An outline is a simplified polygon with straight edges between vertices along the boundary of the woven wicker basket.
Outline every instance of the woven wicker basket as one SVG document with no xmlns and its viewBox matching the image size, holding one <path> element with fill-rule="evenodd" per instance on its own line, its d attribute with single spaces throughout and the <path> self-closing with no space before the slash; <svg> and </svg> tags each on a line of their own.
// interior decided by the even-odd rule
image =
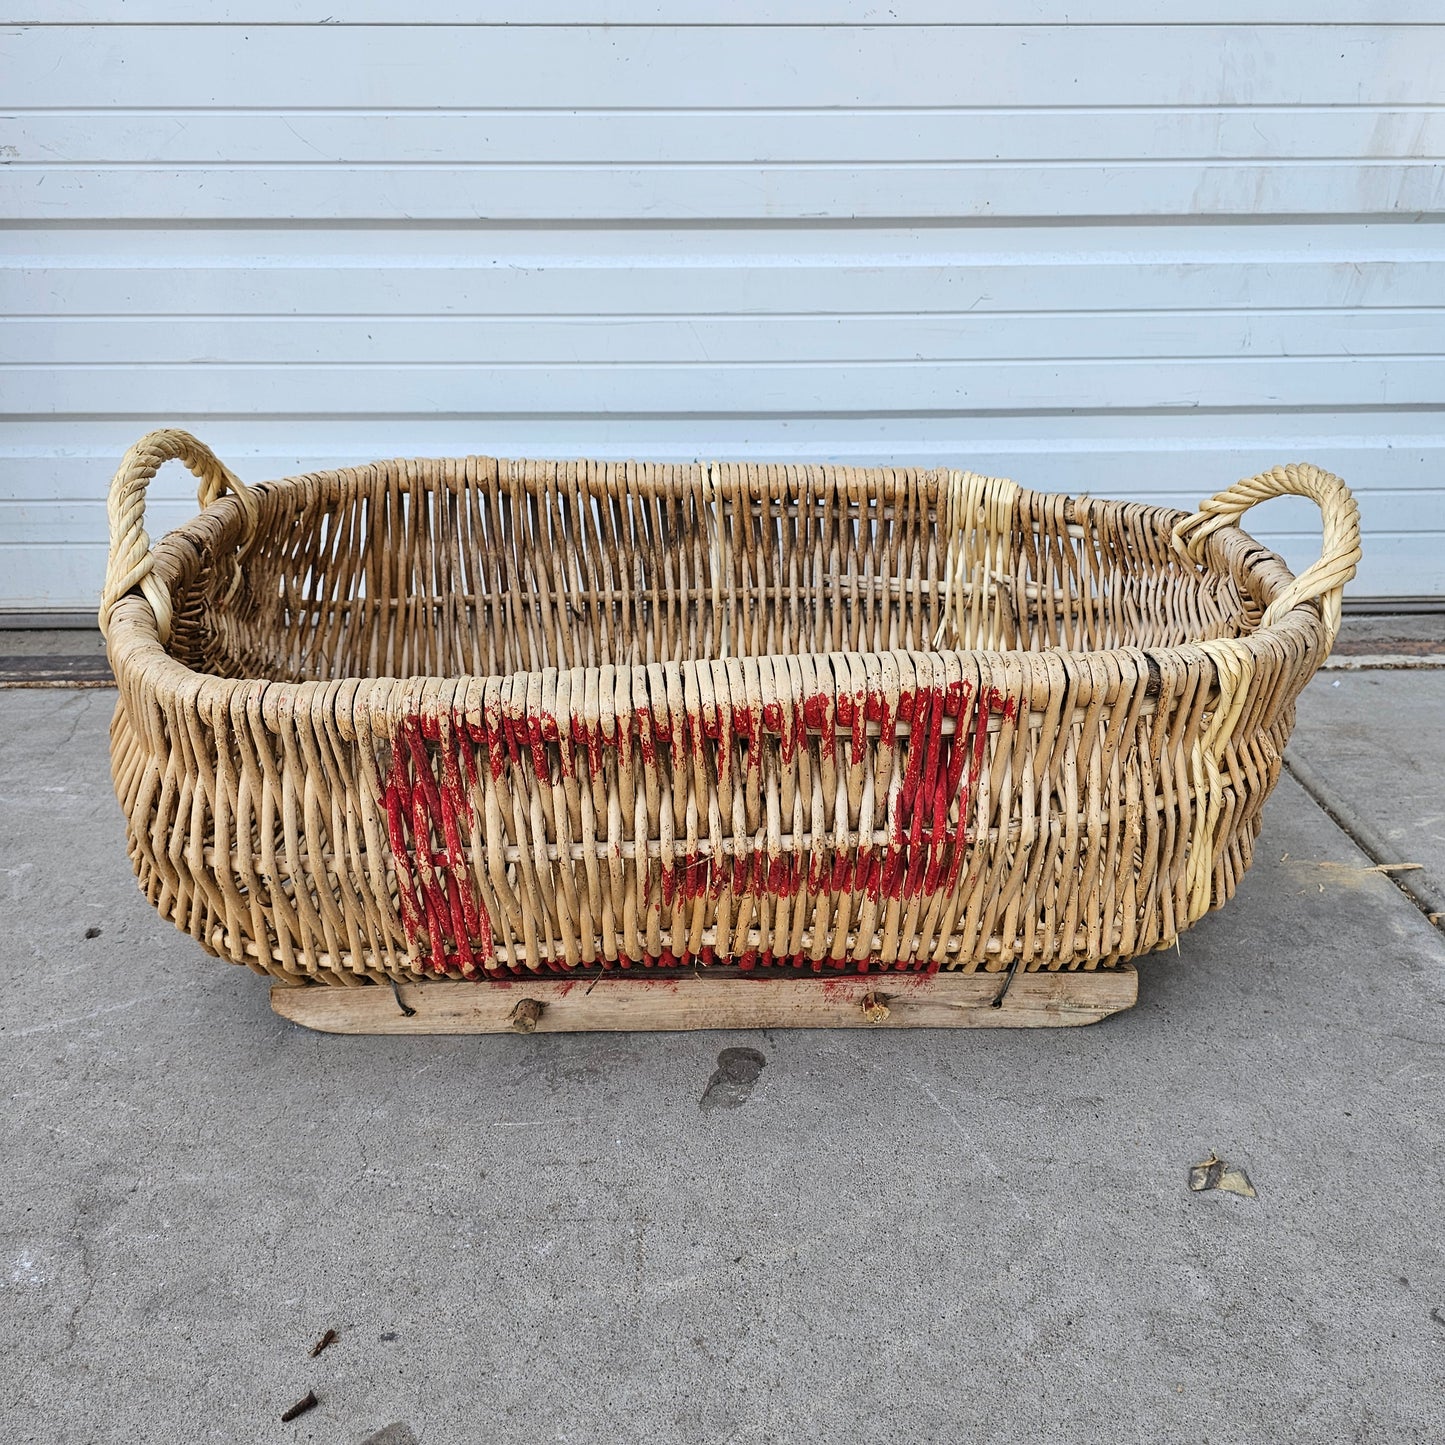
<svg viewBox="0 0 1445 1445">
<path fill-rule="evenodd" d="M 448 460 L 394 461 L 245 486 L 190 435 L 162 430 L 132 447 L 110 489 L 111 554 L 100 617 L 121 694 L 112 729 L 113 774 L 141 887 L 157 909 L 211 952 L 293 984 L 497 978 L 586 969 L 695 970 L 707 965 L 836 974 L 1093 970 L 1162 946 L 1232 893 L 1246 867 L 1302 688 L 1327 654 L 1359 552 L 1357 508 L 1343 482 L 1308 465 L 1282 467 L 1227 489 L 1192 517 L 1148 506 L 1046 494 L 961 472 L 836 467 Z M 1324 557 L 1299 578 L 1235 525 L 1251 504 L 1287 492 L 1313 497 L 1324 513 Z M 147 482 L 172 457 L 200 478 L 201 514 L 152 548 L 142 522 Z"/>
</svg>

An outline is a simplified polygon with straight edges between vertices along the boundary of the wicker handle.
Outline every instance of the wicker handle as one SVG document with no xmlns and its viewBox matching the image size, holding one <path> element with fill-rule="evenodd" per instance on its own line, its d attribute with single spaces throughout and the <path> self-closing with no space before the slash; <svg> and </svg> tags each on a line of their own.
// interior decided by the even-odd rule
<svg viewBox="0 0 1445 1445">
<path fill-rule="evenodd" d="M 1353 577 L 1361 554 L 1358 507 L 1348 486 L 1336 476 L 1308 463 L 1284 465 L 1241 481 L 1201 504 L 1199 511 L 1174 527 L 1173 543 L 1197 563 L 1202 561 L 1206 539 L 1221 527 L 1237 524 L 1248 509 L 1260 501 L 1288 494 L 1313 498 L 1323 515 L 1323 555 L 1272 601 L 1261 624 L 1269 627 L 1300 603 L 1318 599 L 1331 645 L 1340 627 L 1343 588 Z"/>
<path fill-rule="evenodd" d="M 250 497 L 243 483 L 224 466 L 209 448 L 185 431 L 166 429 L 151 432 L 131 447 L 112 481 L 108 495 L 109 557 L 99 612 L 100 630 L 107 635 L 112 611 L 119 600 L 138 586 L 155 613 L 161 643 L 169 639 L 172 612 L 169 594 L 152 576 L 151 542 L 144 525 L 145 495 L 147 486 L 163 464 L 180 459 L 199 480 L 198 501 L 203 509 L 229 490 L 246 501 Z"/>
</svg>

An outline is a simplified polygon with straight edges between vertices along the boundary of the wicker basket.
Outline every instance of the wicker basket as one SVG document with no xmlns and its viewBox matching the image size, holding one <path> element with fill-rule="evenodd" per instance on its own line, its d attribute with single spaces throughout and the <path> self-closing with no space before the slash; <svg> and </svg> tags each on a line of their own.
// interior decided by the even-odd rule
<svg viewBox="0 0 1445 1445">
<path fill-rule="evenodd" d="M 110 489 L 111 553 L 100 618 L 121 694 L 112 729 L 113 774 L 141 887 L 156 908 L 210 952 L 294 985 L 526 977 L 549 971 L 736 968 L 836 974 L 1093 970 L 1162 946 L 1232 893 L 1246 867 L 1301 689 L 1325 657 L 1339 624 L 1341 592 L 1359 557 L 1357 508 L 1343 482 L 1309 465 L 1281 467 L 1225 490 L 1191 517 L 1155 507 L 1046 494 L 962 472 L 837 467 L 453 460 L 394 461 L 245 486 L 190 435 L 161 430 L 132 447 Z M 1287 492 L 1313 497 L 1324 513 L 1324 557 L 1299 578 L 1235 525 L 1251 504 Z M 142 522 L 147 482 L 172 457 L 200 478 L 201 514 L 152 548 Z"/>
</svg>

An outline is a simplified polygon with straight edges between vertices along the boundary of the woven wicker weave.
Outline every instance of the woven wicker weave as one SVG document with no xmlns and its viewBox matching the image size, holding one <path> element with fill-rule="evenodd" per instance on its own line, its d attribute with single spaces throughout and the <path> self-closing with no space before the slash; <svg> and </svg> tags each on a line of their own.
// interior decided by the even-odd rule
<svg viewBox="0 0 1445 1445">
<path fill-rule="evenodd" d="M 395 461 L 245 487 L 191 436 L 165 430 L 132 448 L 110 490 L 112 550 L 101 616 L 121 694 L 112 729 L 114 777 L 141 886 L 156 908 L 213 953 L 283 979 L 338 984 L 596 967 L 731 964 L 837 971 L 1095 968 L 1163 945 L 1232 893 L 1245 869 L 1301 690 L 1328 652 L 1359 551 L 1357 508 L 1341 481 L 1308 465 L 1282 467 L 1226 490 L 1193 517 L 1145 506 L 1037 493 L 969 473 L 811 466 Z M 1315 498 L 1324 512 L 1324 558 L 1298 579 L 1235 525 L 1251 504 L 1289 491 Z M 146 483 L 172 457 L 198 475 L 203 513 L 152 549 L 142 523 Z"/>
</svg>

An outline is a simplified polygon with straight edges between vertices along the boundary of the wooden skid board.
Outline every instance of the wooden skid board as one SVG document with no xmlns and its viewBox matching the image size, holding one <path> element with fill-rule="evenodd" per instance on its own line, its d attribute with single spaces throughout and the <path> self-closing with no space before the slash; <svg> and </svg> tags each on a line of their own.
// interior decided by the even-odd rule
<svg viewBox="0 0 1445 1445">
<path fill-rule="evenodd" d="M 613 976 L 472 983 L 444 982 L 400 985 L 398 989 L 272 986 L 271 1003 L 278 1015 L 313 1029 L 332 1033 L 461 1034 L 569 1031 L 633 1031 L 776 1028 L 1047 1027 L 1089 1024 L 1134 1005 L 1137 998 L 1137 973 L 1127 964 L 1107 970 L 1016 975 L 1000 1005 L 994 1006 L 1006 980 L 999 974 L 872 975 L 831 978 L 759 976 L 721 968 L 672 976 Z"/>
</svg>

